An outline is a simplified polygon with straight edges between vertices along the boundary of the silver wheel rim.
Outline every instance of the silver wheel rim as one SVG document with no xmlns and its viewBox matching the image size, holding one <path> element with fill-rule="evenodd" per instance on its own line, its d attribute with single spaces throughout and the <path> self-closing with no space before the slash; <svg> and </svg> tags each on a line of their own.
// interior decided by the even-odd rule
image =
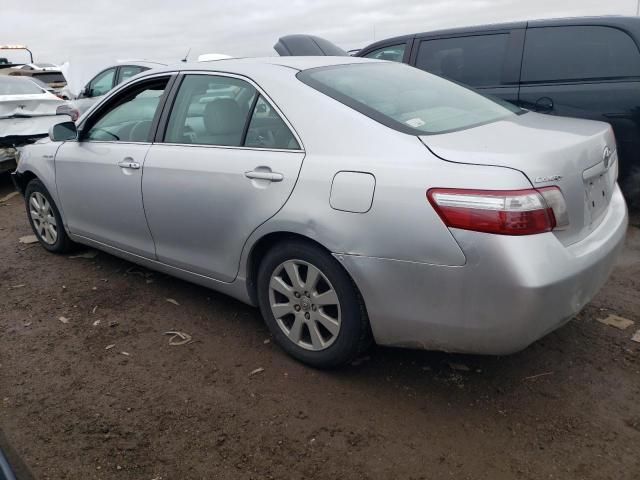
<svg viewBox="0 0 640 480">
<path fill-rule="evenodd" d="M 34 228 L 39 238 L 44 242 L 49 245 L 55 244 L 58 236 L 57 231 L 57 224 L 51 204 L 41 192 L 33 192 L 29 198 L 29 210 Z"/>
<path fill-rule="evenodd" d="M 338 336 L 341 324 L 341 310 L 337 293 L 325 275 L 316 266 L 301 260 L 287 260 L 278 266 L 271 275 L 269 289 L 269 298 L 271 310 L 278 325 L 290 341 L 298 346 L 307 350 L 318 351 L 326 349 L 334 343 Z"/>
</svg>

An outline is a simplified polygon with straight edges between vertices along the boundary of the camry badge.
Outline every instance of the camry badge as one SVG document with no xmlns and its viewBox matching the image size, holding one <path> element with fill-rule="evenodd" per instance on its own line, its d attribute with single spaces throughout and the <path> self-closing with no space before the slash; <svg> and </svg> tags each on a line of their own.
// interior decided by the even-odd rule
<svg viewBox="0 0 640 480">
<path fill-rule="evenodd" d="M 562 179 L 562 176 L 558 175 L 555 175 L 551 176 L 545 176 L 537 177 L 534 179 L 534 183 L 544 183 L 558 181 Z"/>
<path fill-rule="evenodd" d="M 611 160 L 612 153 L 609 147 L 607 146 L 605 146 L 603 153 L 603 160 L 605 168 L 608 168 L 610 163 L 610 158 Z"/>
</svg>

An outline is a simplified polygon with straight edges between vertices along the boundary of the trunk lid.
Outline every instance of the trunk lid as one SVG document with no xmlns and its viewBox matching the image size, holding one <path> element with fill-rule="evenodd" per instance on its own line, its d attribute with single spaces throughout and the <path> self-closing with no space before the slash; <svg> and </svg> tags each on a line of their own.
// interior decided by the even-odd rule
<svg viewBox="0 0 640 480">
<path fill-rule="evenodd" d="M 434 135 L 425 135 L 420 137 L 424 144 L 436 155 L 444 160 L 461 163 L 507 167 L 521 171 L 536 188 L 558 186 L 564 195 L 569 215 L 570 226 L 553 232 L 564 245 L 570 245 L 586 237 L 603 220 L 615 187 L 618 167 L 615 140 L 611 127 L 607 123 L 544 115 L 528 112 L 503 120 L 456 132 Z"/>
<path fill-rule="evenodd" d="M 44 95 L 38 94 L 36 95 L 3 95 L 0 99 L 0 118 L 21 117 L 29 117 L 47 115 L 55 115 L 57 107 L 64 103 L 62 100 L 52 95 Z"/>
</svg>

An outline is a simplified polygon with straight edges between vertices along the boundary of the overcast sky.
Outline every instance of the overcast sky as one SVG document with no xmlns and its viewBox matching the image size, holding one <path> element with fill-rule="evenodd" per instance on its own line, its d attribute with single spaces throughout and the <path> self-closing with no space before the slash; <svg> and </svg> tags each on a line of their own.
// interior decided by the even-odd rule
<svg viewBox="0 0 640 480">
<path fill-rule="evenodd" d="M 191 48 L 191 59 L 202 53 L 224 53 L 235 56 L 275 55 L 272 47 L 279 36 L 295 33 L 309 33 L 324 37 L 346 49 L 363 47 L 374 41 L 397 35 L 450 27 L 525 19 L 590 15 L 636 15 L 637 0 L 309 0 L 127 0 L 92 0 L 79 2 L 56 2 L 40 0 L 0 0 L 0 14 L 2 21 L 0 43 L 20 43 L 30 46 L 36 61 L 59 63 L 70 61 L 73 66 L 89 72 L 120 59 L 147 59 L 169 62 L 178 61 Z"/>
</svg>

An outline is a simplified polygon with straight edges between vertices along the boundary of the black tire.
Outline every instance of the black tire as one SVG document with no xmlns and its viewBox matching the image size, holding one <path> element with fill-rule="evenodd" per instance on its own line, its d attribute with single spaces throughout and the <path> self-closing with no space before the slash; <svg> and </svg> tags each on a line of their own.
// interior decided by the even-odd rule
<svg viewBox="0 0 640 480">
<path fill-rule="evenodd" d="M 292 240 L 281 243 L 269 250 L 261 262 L 258 272 L 257 284 L 259 307 L 268 327 L 277 343 L 294 358 L 315 368 L 333 368 L 349 362 L 364 351 L 371 343 L 371 332 L 364 304 L 354 283 L 347 273 L 334 257 L 319 247 L 303 241 Z M 269 294 L 269 287 L 272 275 L 286 260 L 300 260 L 308 263 L 319 269 L 333 287 L 337 295 L 341 313 L 340 328 L 332 344 L 323 350 L 315 351 L 307 350 L 290 340 L 278 323 L 271 309 Z"/>
<path fill-rule="evenodd" d="M 43 183 L 38 179 L 33 179 L 27 185 L 25 192 L 25 202 L 27 217 L 33 231 L 43 248 L 53 253 L 66 253 L 72 251 L 76 245 L 68 236 L 64 226 L 63 221 L 57 206 Z M 57 238 L 55 242 L 51 244 L 46 242 L 38 231 L 31 216 L 29 203 L 32 195 L 37 192 L 44 196 L 50 205 L 56 222 Z"/>
</svg>

